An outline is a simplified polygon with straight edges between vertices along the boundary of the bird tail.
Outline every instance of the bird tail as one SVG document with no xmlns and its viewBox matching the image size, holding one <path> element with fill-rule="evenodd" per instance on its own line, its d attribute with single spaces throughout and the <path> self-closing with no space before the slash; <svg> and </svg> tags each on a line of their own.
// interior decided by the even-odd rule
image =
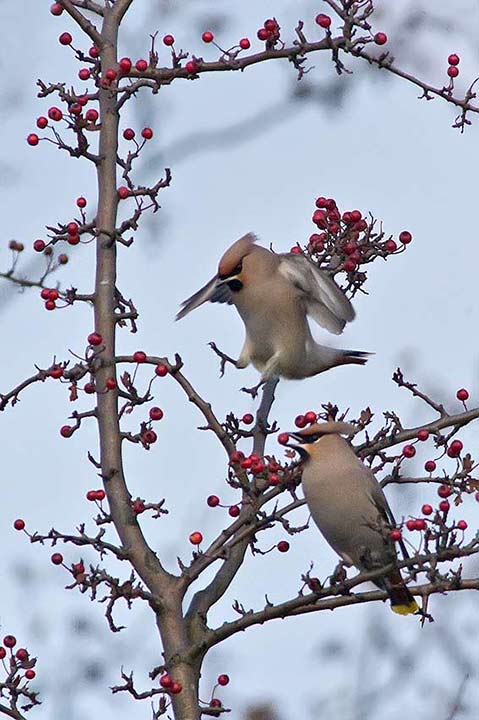
<svg viewBox="0 0 479 720">
<path fill-rule="evenodd" d="M 385 586 L 389 596 L 391 604 L 391 609 L 395 612 L 401 615 L 411 614 L 417 612 L 419 608 L 414 598 L 404 582 L 398 569 L 396 570 L 386 578 Z"/>
<path fill-rule="evenodd" d="M 370 356 L 374 354 L 374 353 L 360 351 L 346 350 L 338 351 L 339 355 L 339 360 L 338 364 L 350 364 L 365 365 Z"/>
</svg>

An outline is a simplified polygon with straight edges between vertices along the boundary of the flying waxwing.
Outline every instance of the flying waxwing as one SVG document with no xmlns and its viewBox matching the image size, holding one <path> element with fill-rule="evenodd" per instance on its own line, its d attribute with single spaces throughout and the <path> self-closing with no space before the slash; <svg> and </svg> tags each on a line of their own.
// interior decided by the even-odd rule
<svg viewBox="0 0 479 720">
<path fill-rule="evenodd" d="M 306 501 L 314 521 L 329 544 L 348 566 L 354 566 L 362 571 L 370 571 L 398 562 L 393 541 L 389 537 L 389 529 L 395 522 L 383 490 L 370 469 L 365 466 L 355 454 L 350 445 L 341 435 L 350 435 L 356 432 L 356 427 L 344 422 L 327 422 L 320 424 L 315 424 L 299 432 L 287 433 L 299 443 L 288 446 L 298 451 L 304 463 L 302 483 Z M 393 611 L 403 615 L 417 612 L 418 606 L 403 580 L 398 568 L 394 568 L 387 576 L 376 578 L 373 582 L 388 593 Z"/>
<path fill-rule="evenodd" d="M 308 314 L 320 325 L 335 334 L 340 334 L 346 323 L 354 319 L 355 313 L 351 303 L 327 273 L 318 269 L 305 256 L 298 254 L 276 254 L 256 244 L 256 237 L 249 232 L 232 245 L 220 260 L 217 274 L 200 290 L 182 303 L 182 308 L 176 316 L 177 321 L 206 301 L 234 304 L 245 324 L 246 334 L 245 342 L 236 366 L 241 369 L 252 363 L 265 380 L 274 376 L 298 379 L 315 375 L 336 366 L 346 364 L 365 364 L 369 353 L 329 348 L 319 344 L 313 339 L 307 319 Z"/>
</svg>

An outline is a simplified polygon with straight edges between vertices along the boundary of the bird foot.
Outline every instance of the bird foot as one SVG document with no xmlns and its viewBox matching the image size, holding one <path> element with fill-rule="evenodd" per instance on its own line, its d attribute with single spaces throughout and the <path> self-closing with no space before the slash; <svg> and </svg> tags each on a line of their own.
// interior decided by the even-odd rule
<svg viewBox="0 0 479 720">
<path fill-rule="evenodd" d="M 220 359 L 220 377 L 223 377 L 225 371 L 225 367 L 227 363 L 231 363 L 235 367 L 237 367 L 237 361 L 232 358 L 224 353 L 218 348 L 214 342 L 210 342 L 209 346 L 213 351 Z"/>
<path fill-rule="evenodd" d="M 266 384 L 267 380 L 263 379 L 258 383 L 258 384 L 250 388 L 248 388 L 244 387 L 240 390 L 250 395 L 254 399 L 257 397 L 259 389 Z"/>
</svg>

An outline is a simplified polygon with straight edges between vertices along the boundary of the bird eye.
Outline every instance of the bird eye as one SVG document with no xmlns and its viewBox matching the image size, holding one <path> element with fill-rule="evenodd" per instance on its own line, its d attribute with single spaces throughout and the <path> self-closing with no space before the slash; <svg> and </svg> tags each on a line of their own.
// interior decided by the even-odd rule
<svg viewBox="0 0 479 720">
<path fill-rule="evenodd" d="M 233 270 L 231 274 L 231 275 L 235 275 L 239 274 L 242 270 L 242 261 L 240 261 L 240 262 Z"/>
</svg>

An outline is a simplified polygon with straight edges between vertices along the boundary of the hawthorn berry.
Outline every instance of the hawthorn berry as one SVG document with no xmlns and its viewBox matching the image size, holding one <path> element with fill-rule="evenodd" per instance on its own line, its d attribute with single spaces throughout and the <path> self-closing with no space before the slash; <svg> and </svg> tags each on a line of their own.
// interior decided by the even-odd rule
<svg viewBox="0 0 479 720">
<path fill-rule="evenodd" d="M 254 416 L 250 413 L 245 413 L 242 418 L 242 422 L 247 425 L 248 425 L 252 424 L 254 420 Z"/>
<path fill-rule="evenodd" d="M 120 59 L 119 63 L 119 67 L 121 71 L 122 74 L 126 74 L 130 72 L 132 66 L 132 62 L 130 58 L 126 57 L 124 57 Z"/>
<path fill-rule="evenodd" d="M 142 436 L 145 443 L 149 445 L 154 444 L 157 440 L 157 435 L 155 431 L 151 429 L 149 429 L 144 432 Z"/>
<path fill-rule="evenodd" d="M 450 504 L 448 500 L 442 500 L 439 504 L 439 509 L 443 512 L 445 513 L 449 511 L 450 508 Z"/>
<path fill-rule="evenodd" d="M 145 506 L 144 501 L 138 498 L 138 499 L 134 500 L 132 504 L 132 508 L 135 514 L 141 514 L 146 510 Z"/>
<path fill-rule="evenodd" d="M 3 638 L 3 642 L 4 646 L 10 649 L 14 647 L 15 646 L 17 641 L 16 640 L 15 636 L 11 635 L 7 635 Z"/>
<path fill-rule="evenodd" d="M 423 428 L 418 431 L 417 435 L 417 439 L 420 441 L 427 441 L 429 437 L 429 432 L 428 430 Z"/>
<path fill-rule="evenodd" d="M 263 27 L 264 28 L 260 28 L 257 32 L 257 36 L 259 40 L 264 41 L 268 40 L 271 36 L 271 32 L 265 28 Z"/>
<path fill-rule="evenodd" d="M 295 423 L 296 427 L 300 428 L 304 428 L 307 424 L 307 422 L 304 415 L 297 415 L 295 419 Z"/>
<path fill-rule="evenodd" d="M 51 556 L 51 562 L 55 565 L 59 565 L 63 563 L 63 556 L 62 554 L 57 552 L 58 553 L 53 553 Z"/>
<path fill-rule="evenodd" d="M 105 498 L 106 494 L 104 490 L 103 489 L 100 489 L 96 490 L 96 500 L 101 501 Z"/>
<path fill-rule="evenodd" d="M 72 41 L 72 36 L 69 32 L 65 32 L 60 35 L 58 39 L 60 44 L 64 45 L 65 46 L 70 45 Z"/>
<path fill-rule="evenodd" d="M 208 506 L 213 508 L 218 506 L 220 502 L 220 498 L 218 496 L 214 495 L 210 495 L 207 499 L 207 504 Z"/>
<path fill-rule="evenodd" d="M 414 520 L 415 524 L 415 529 L 419 531 L 425 530 L 426 528 L 426 521 L 423 519 L 421 518 Z"/>
<path fill-rule="evenodd" d="M 222 704 L 220 699 L 216 698 L 212 698 L 209 704 L 211 708 L 218 708 L 222 707 Z"/>
<path fill-rule="evenodd" d="M 198 65 L 194 60 L 190 60 L 185 64 L 185 68 L 186 70 L 189 74 L 193 74 L 197 73 L 198 69 Z"/>
<path fill-rule="evenodd" d="M 68 263 L 69 258 L 68 257 L 66 254 L 63 253 L 58 256 L 58 263 L 63 265 Z"/>
<path fill-rule="evenodd" d="M 220 674 L 217 679 L 217 683 L 222 686 L 225 686 L 229 684 L 230 680 L 229 676 L 226 674 Z"/>
<path fill-rule="evenodd" d="M 85 117 L 87 121 L 91 122 L 95 122 L 98 120 L 99 114 L 97 110 L 93 108 L 91 108 L 85 113 Z"/>
<path fill-rule="evenodd" d="M 136 351 L 133 355 L 133 360 L 138 363 L 142 363 L 146 361 L 147 357 L 146 353 L 143 351 Z"/>
<path fill-rule="evenodd" d="M 160 677 L 159 683 L 161 687 L 167 689 L 171 687 L 173 683 L 171 676 L 167 673 Z"/>
<path fill-rule="evenodd" d="M 144 72 L 147 68 L 148 66 L 148 62 L 144 59 L 140 59 L 136 61 L 135 66 L 136 70 L 140 72 Z"/>
<path fill-rule="evenodd" d="M 117 191 L 118 195 L 120 199 L 125 199 L 129 197 L 130 195 L 130 191 L 128 187 L 126 186 L 120 186 Z"/>
<path fill-rule="evenodd" d="M 101 334 L 96 332 L 93 332 L 88 335 L 87 340 L 89 344 L 90 345 L 94 346 L 98 346 L 102 344 L 103 340 L 103 338 Z"/>
<path fill-rule="evenodd" d="M 462 530 L 462 531 L 466 530 L 468 526 L 466 521 L 464 520 L 459 520 L 457 524 L 458 529 Z"/>
<path fill-rule="evenodd" d="M 388 39 L 386 34 L 383 32 L 379 32 L 374 35 L 374 42 L 378 45 L 382 45 L 386 44 Z"/>
<path fill-rule="evenodd" d="M 436 469 L 436 462 L 433 460 L 428 460 L 427 462 L 426 460 L 425 467 L 424 465 L 426 471 L 431 473 L 432 472 Z"/>
<path fill-rule="evenodd" d="M 80 80 L 86 81 L 90 78 L 91 74 L 90 70 L 87 68 L 81 68 L 78 72 L 78 76 Z"/>
<path fill-rule="evenodd" d="M 88 490 L 86 494 L 86 499 L 89 501 L 94 501 L 97 499 L 96 494 L 96 490 Z"/>
<path fill-rule="evenodd" d="M 155 406 L 150 409 L 149 414 L 150 419 L 154 421 L 158 421 L 162 419 L 164 414 L 161 408 Z"/>
<path fill-rule="evenodd" d="M 469 395 L 468 391 L 464 388 L 462 388 L 457 391 L 456 395 L 457 399 L 463 402 L 464 402 L 469 399 Z"/>
<path fill-rule="evenodd" d="M 25 527 L 25 521 L 22 519 L 16 519 L 13 524 L 14 529 L 20 531 L 24 529 Z"/>
<path fill-rule="evenodd" d="M 68 235 L 67 240 L 68 244 L 72 245 L 76 245 L 80 243 L 80 236 L 78 235 Z"/>
<path fill-rule="evenodd" d="M 173 694 L 177 694 L 181 693 L 182 689 L 182 684 L 179 682 L 174 681 L 170 687 L 170 692 Z"/>
<path fill-rule="evenodd" d="M 49 299 L 49 295 L 50 291 L 48 288 L 43 288 L 41 291 L 40 295 L 43 300 L 45 300 Z"/>
<path fill-rule="evenodd" d="M 59 379 L 63 377 L 63 368 L 60 366 L 54 366 L 48 371 L 49 376 L 53 378 L 54 379 Z"/>
<path fill-rule="evenodd" d="M 456 78 L 459 74 L 459 68 L 456 66 L 455 66 L 452 65 L 448 67 L 447 72 L 448 76 L 452 78 Z"/>
<path fill-rule="evenodd" d="M 5 658 L 7 653 L 6 652 L 5 648 L 2 646 L 0 646 L 0 659 L 4 659 Z"/>
<path fill-rule="evenodd" d="M 155 370 L 155 374 L 160 377 L 164 377 L 168 374 L 168 370 L 167 366 L 161 363 L 156 366 Z"/>
<path fill-rule="evenodd" d="M 307 424 L 312 424 L 316 423 L 317 419 L 317 415 L 314 411 L 309 411 L 305 413 L 304 418 Z"/>
<path fill-rule="evenodd" d="M 211 43 L 214 39 L 214 34 L 210 31 L 205 31 L 204 33 L 203 31 L 202 38 L 203 42 L 207 43 Z"/>
<path fill-rule="evenodd" d="M 82 110 L 82 106 L 78 103 L 74 103 L 69 106 L 69 110 L 70 114 L 75 115 L 77 116 L 81 114 Z"/>
<path fill-rule="evenodd" d="M 27 680 L 31 680 L 35 678 L 36 674 L 34 670 L 32 669 L 27 669 L 25 673 L 25 677 Z"/>
<path fill-rule="evenodd" d="M 408 530 L 412 531 L 416 529 L 415 521 L 414 519 L 410 519 L 406 521 L 406 526 Z"/>
<path fill-rule="evenodd" d="M 30 133 L 27 137 L 27 142 L 30 146 L 34 146 L 38 145 L 39 141 L 39 136 L 35 133 Z"/>
<path fill-rule="evenodd" d="M 277 438 L 278 443 L 282 445 L 287 445 L 288 441 L 289 441 L 289 437 L 288 433 L 282 432 L 284 433 L 280 433 Z"/>
<path fill-rule="evenodd" d="M 288 552 L 290 545 L 288 541 L 283 540 L 279 542 L 278 541 L 277 547 L 278 551 L 282 553 Z"/>
<path fill-rule="evenodd" d="M 229 515 L 232 517 L 238 517 L 240 513 L 240 507 L 237 505 L 232 505 L 228 510 Z"/>
<path fill-rule="evenodd" d="M 100 52 L 99 48 L 95 45 L 94 45 L 90 47 L 88 52 L 90 57 L 94 59 L 98 58 L 100 54 Z"/>
<path fill-rule="evenodd" d="M 454 440 L 450 445 L 447 451 L 447 455 L 452 458 L 457 458 L 460 454 L 463 448 L 463 443 L 459 440 Z"/>
<path fill-rule="evenodd" d="M 268 480 L 270 485 L 275 486 L 279 484 L 280 483 L 280 479 L 278 475 L 275 473 L 271 473 L 270 471 L 270 473 L 268 476 Z"/>
<path fill-rule="evenodd" d="M 56 305 L 55 301 L 49 299 L 45 302 L 45 306 L 46 310 L 51 311 L 53 311 L 55 308 L 56 310 Z"/>
<path fill-rule="evenodd" d="M 391 239 L 386 241 L 385 246 L 384 246 L 387 251 L 388 252 L 392 253 L 396 251 L 397 249 L 397 245 L 394 240 Z"/>
<path fill-rule="evenodd" d="M 433 511 L 433 507 L 429 504 L 424 504 L 421 509 L 422 513 L 425 515 L 431 515 Z"/>
<path fill-rule="evenodd" d="M 412 240 L 412 236 L 410 232 L 408 231 L 402 231 L 399 236 L 399 239 L 402 244 L 409 244 Z"/>
<path fill-rule="evenodd" d="M 163 37 L 163 41 L 164 45 L 168 46 L 172 46 L 174 44 L 175 40 L 173 35 L 169 34 L 168 34 Z"/>
<path fill-rule="evenodd" d="M 243 38 L 241 38 L 239 42 L 239 45 L 241 49 L 245 50 L 249 49 L 251 44 L 249 39 L 245 37 Z"/>
<path fill-rule="evenodd" d="M 440 485 L 437 491 L 438 496 L 442 498 L 446 498 L 450 496 L 452 494 L 452 490 L 450 486 L 443 484 L 444 485 Z"/>
<path fill-rule="evenodd" d="M 325 14 L 321 13 L 316 16 L 315 21 L 319 26 L 325 29 L 329 28 L 331 24 L 331 17 Z"/>
<path fill-rule="evenodd" d="M 249 469 L 252 467 L 253 461 L 251 458 L 252 457 L 247 457 L 240 462 L 240 465 L 242 469 Z"/>
<path fill-rule="evenodd" d="M 457 54 L 453 53 L 448 56 L 448 61 L 449 65 L 454 66 L 458 65 L 460 61 L 460 57 Z"/>
<path fill-rule="evenodd" d="M 351 258 L 349 258 L 344 262 L 343 267 L 344 271 L 349 272 L 350 272 L 354 271 L 357 266 L 357 264 L 355 260 Z"/>
<path fill-rule="evenodd" d="M 63 7 L 60 3 L 56 2 L 54 2 L 50 7 L 50 13 L 55 16 L 60 16 L 63 12 Z"/>
<path fill-rule="evenodd" d="M 153 136 L 153 131 L 150 127 L 146 127 L 142 129 L 141 133 L 142 137 L 146 140 L 150 140 Z"/>
<path fill-rule="evenodd" d="M 230 464 L 238 464 L 243 461 L 245 457 L 243 452 L 239 451 L 235 451 L 231 454 L 230 459 Z"/>
<path fill-rule="evenodd" d="M 43 129 L 47 127 L 48 123 L 48 119 L 47 118 L 43 116 L 39 116 L 36 121 L 36 124 L 39 129 Z"/>
<path fill-rule="evenodd" d="M 390 537 L 392 541 L 396 542 L 402 539 L 402 533 L 400 529 L 398 528 L 393 528 L 390 533 Z"/>
<path fill-rule="evenodd" d="M 21 662 L 23 662 L 28 659 L 28 651 L 24 648 L 20 648 L 15 652 L 15 657 Z"/>
<path fill-rule="evenodd" d="M 198 545 L 202 542 L 203 538 L 202 534 L 198 531 L 197 531 L 190 534 L 189 539 L 190 543 L 194 545 Z"/>
<path fill-rule="evenodd" d="M 408 444 L 403 447 L 402 452 L 403 456 L 407 458 L 411 458 L 415 456 L 416 452 L 416 450 L 414 446 Z"/>
<path fill-rule="evenodd" d="M 60 433 L 63 438 L 70 438 L 73 433 L 74 429 L 73 427 L 68 425 L 65 425 L 60 428 Z"/>
<path fill-rule="evenodd" d="M 127 128 L 123 131 L 123 135 L 124 139 L 129 140 L 133 140 L 135 136 L 135 131 L 131 128 Z"/>
</svg>

